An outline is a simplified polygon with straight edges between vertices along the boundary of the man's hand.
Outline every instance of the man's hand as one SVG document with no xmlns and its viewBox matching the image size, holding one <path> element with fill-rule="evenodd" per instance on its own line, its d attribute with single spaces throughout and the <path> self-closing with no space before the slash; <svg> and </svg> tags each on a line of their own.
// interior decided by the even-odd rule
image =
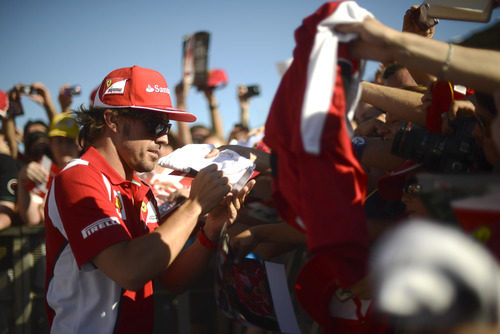
<svg viewBox="0 0 500 334">
<path fill-rule="evenodd" d="M 453 100 L 450 105 L 449 110 L 445 113 L 442 114 L 443 118 L 442 127 L 442 134 L 450 134 L 454 132 L 453 128 L 451 127 L 450 123 L 453 123 L 456 119 L 458 114 L 463 115 L 471 116 L 475 116 L 476 107 L 471 101 L 463 99 L 465 100 Z"/>
<path fill-rule="evenodd" d="M 196 177 L 192 181 L 189 199 L 199 204 L 201 208 L 201 216 L 207 213 L 217 206 L 231 190 L 231 186 L 228 178 L 223 176 L 223 172 L 218 170 L 217 165 L 213 164 L 200 170 Z"/>
<path fill-rule="evenodd" d="M 20 185 L 22 185 L 27 182 L 30 181 L 34 182 L 38 184 L 42 184 L 48 181 L 49 172 L 44 169 L 40 163 L 33 161 L 28 164 L 22 168 L 19 172 L 18 177 Z"/>
<path fill-rule="evenodd" d="M 359 38 L 352 42 L 351 50 L 353 57 L 379 61 L 383 63 L 391 63 L 395 61 L 394 56 L 394 51 L 391 46 L 395 44 L 394 40 L 400 33 L 393 29 L 386 26 L 376 19 L 372 17 L 367 17 L 361 22 L 346 24 L 340 24 L 335 27 L 335 31 L 343 33 L 353 33 L 358 34 Z"/>
<path fill-rule="evenodd" d="M 35 90 L 36 94 L 30 94 L 29 97 L 31 100 L 41 105 L 42 106 L 47 106 L 51 104 L 52 104 L 52 102 L 49 90 L 47 88 L 43 83 L 39 82 L 35 82 L 31 84 L 34 90 Z"/>
<path fill-rule="evenodd" d="M 405 12 L 402 31 L 407 32 L 414 33 L 424 37 L 431 38 L 434 36 L 435 28 L 435 24 L 432 25 L 427 22 L 423 22 L 422 19 L 420 6 L 414 5 L 409 9 Z"/>
<path fill-rule="evenodd" d="M 246 198 L 255 184 L 256 180 L 250 180 L 239 192 L 235 193 L 231 192 L 212 210 L 208 213 L 205 225 L 204 230 L 210 240 L 217 240 L 220 234 L 220 231 L 226 223 L 231 224 L 235 221 L 239 210 L 241 209 Z"/>
<path fill-rule="evenodd" d="M 58 100 L 60 104 L 61 110 L 63 113 L 66 112 L 70 112 L 70 107 L 73 99 L 72 94 L 68 94 L 66 89 L 70 88 L 70 86 L 69 84 L 65 84 L 61 86 L 59 91 Z"/>
<path fill-rule="evenodd" d="M 231 237 L 230 242 L 230 248 L 233 252 L 234 260 L 239 261 L 245 257 L 249 253 L 253 251 L 260 241 L 258 237 L 254 228 L 250 227 Z"/>
<path fill-rule="evenodd" d="M 184 78 L 184 79 L 175 86 L 176 104 L 178 108 L 183 109 L 185 108 L 186 104 L 187 96 L 191 87 L 191 85 L 188 81 L 188 80 Z"/>
</svg>

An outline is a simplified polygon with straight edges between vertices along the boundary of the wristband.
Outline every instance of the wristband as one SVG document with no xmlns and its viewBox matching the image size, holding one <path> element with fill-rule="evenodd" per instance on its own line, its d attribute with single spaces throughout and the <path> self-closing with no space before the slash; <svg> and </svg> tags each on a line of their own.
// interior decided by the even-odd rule
<svg viewBox="0 0 500 334">
<path fill-rule="evenodd" d="M 360 161 L 364 150 L 366 146 L 366 141 L 365 137 L 361 136 L 353 136 L 351 140 L 354 153 L 359 162 Z"/>
<path fill-rule="evenodd" d="M 439 80 L 443 80 L 446 73 L 447 73 L 451 60 L 453 52 L 453 45 L 452 43 L 448 43 L 448 50 L 447 57 L 441 69 L 441 71 L 438 77 Z"/>
<path fill-rule="evenodd" d="M 218 243 L 211 240 L 207 237 L 202 227 L 199 231 L 197 237 L 197 238 L 201 244 L 203 246 L 208 249 L 216 249 L 218 245 Z"/>
</svg>

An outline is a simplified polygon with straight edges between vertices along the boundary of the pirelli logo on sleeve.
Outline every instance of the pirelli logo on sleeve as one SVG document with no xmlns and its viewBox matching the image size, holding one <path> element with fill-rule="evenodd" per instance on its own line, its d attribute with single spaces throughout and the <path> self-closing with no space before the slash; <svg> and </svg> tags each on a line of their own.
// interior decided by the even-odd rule
<svg viewBox="0 0 500 334">
<path fill-rule="evenodd" d="M 120 225 L 120 220 L 116 217 L 108 217 L 99 220 L 91 224 L 86 227 L 81 231 L 83 239 L 85 239 L 96 232 L 110 226 L 116 225 Z"/>
</svg>

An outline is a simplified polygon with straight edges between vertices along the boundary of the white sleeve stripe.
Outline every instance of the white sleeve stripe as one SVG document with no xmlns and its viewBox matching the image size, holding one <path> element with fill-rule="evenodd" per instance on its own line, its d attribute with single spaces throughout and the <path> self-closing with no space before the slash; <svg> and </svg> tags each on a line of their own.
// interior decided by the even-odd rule
<svg viewBox="0 0 500 334">
<path fill-rule="evenodd" d="M 51 191 L 50 189 L 47 202 L 48 208 L 48 212 L 50 219 L 50 220 L 55 228 L 59 230 L 59 231 L 64 237 L 67 241 L 68 238 L 63 226 L 58 209 L 55 198 L 55 192 L 56 190 L 52 183 L 51 187 Z M 54 183 L 54 180 L 51 182 Z"/>
<path fill-rule="evenodd" d="M 112 198 L 111 185 L 109 181 L 105 175 L 103 174 L 102 173 L 102 177 L 104 185 L 105 185 L 108 192 L 108 195 L 110 202 Z"/>
</svg>

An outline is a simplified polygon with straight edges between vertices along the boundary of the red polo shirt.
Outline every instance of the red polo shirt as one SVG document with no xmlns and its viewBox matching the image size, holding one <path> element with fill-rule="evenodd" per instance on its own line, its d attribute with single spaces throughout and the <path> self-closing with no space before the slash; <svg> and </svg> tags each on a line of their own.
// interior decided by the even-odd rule
<svg viewBox="0 0 500 334">
<path fill-rule="evenodd" d="M 51 325 L 51 333 L 151 333 L 153 329 L 153 287 L 151 281 L 146 284 L 142 290 L 136 292 L 124 290 L 95 266 L 91 260 L 103 250 L 116 243 L 132 239 L 148 233 L 158 227 L 158 211 L 154 196 L 149 186 L 141 182 L 135 175 L 132 181 L 125 180 L 111 167 L 98 151 L 91 147 L 81 158 L 73 160 L 56 176 L 48 193 L 45 209 L 47 260 L 46 287 L 46 304 Z"/>
</svg>

